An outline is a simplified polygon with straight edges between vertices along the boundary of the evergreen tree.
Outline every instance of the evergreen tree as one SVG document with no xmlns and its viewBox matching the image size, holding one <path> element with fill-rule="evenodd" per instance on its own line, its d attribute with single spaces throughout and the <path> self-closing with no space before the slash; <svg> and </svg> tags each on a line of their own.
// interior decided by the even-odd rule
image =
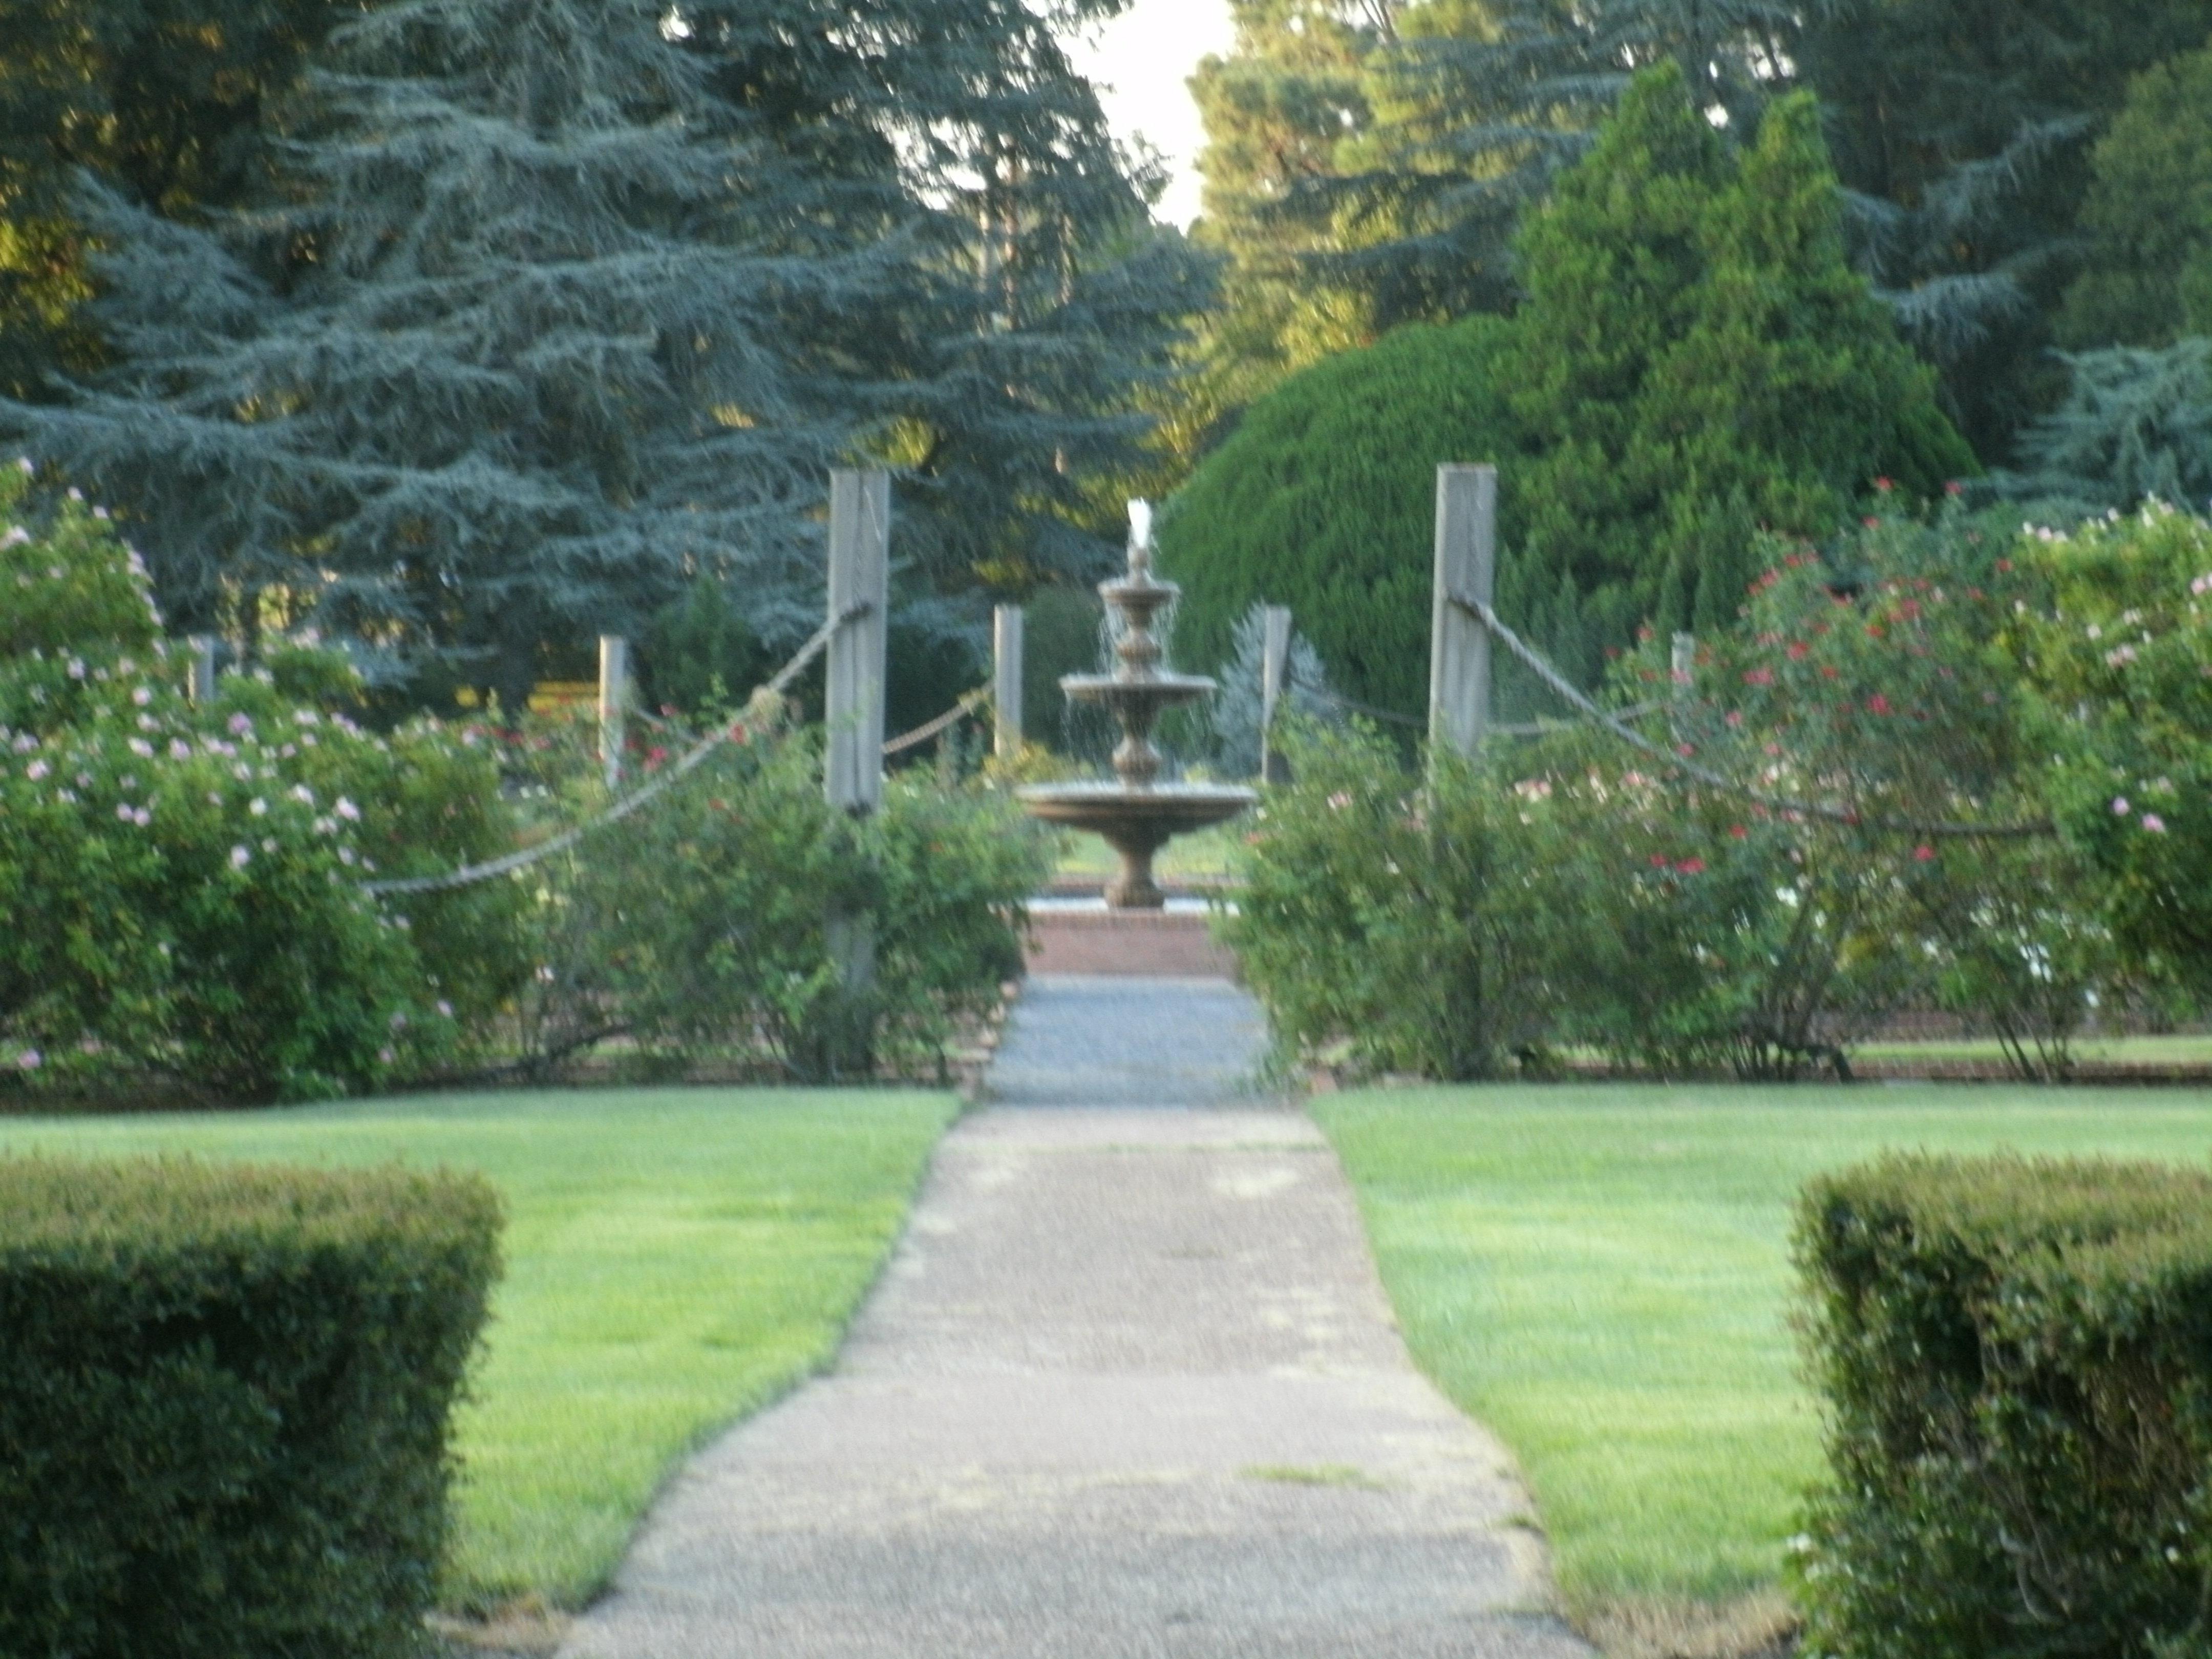
<svg viewBox="0 0 2212 1659">
<path fill-rule="evenodd" d="M 85 238 L 67 198 L 75 169 L 86 168 L 138 206 L 171 216 L 239 203 L 263 174 L 266 157 L 264 119 L 273 100 L 294 86 L 304 58 L 341 13 L 336 0 L 0 0 L 0 393 L 35 395 L 48 369 L 96 362 L 100 346 L 78 314 L 91 289 Z"/>
<path fill-rule="evenodd" d="M 2111 509 L 2132 510 L 2148 498 L 2198 509 L 2212 503 L 2212 340 L 2196 335 L 2160 348 L 2117 347 L 2063 357 L 2072 378 L 2069 396 L 2058 409 L 2035 422 L 2022 437 L 2023 469 L 1996 480 L 2005 495 L 2039 502 L 2053 518 L 2076 518 Z"/>
<path fill-rule="evenodd" d="M 2200 44 L 2212 29 L 2212 0 L 1856 0 L 1814 15 L 1792 46 L 1802 82 L 1820 93 L 1832 155 L 1848 195 L 1853 262 L 1893 305 L 1905 337 L 1941 370 L 1946 409 L 1987 463 L 2006 459 L 2014 433 L 2059 391 L 2046 354 L 2053 319 L 2075 264 L 2089 146 L 2121 105 L 2130 77 L 2158 61 Z"/>
<path fill-rule="evenodd" d="M 1810 9 L 1766 0 L 1429 0 L 1404 9 L 1394 33 L 1363 60 L 1369 124 L 1336 168 L 1301 185 L 1307 215 L 1368 233 L 1328 241 L 1309 258 L 1316 277 L 1364 296 L 1373 327 L 1511 303 L 1498 284 L 1517 219 L 1580 155 L 1637 67 L 1671 59 L 1730 143 L 1750 143 L 1771 101 L 1799 88 L 1814 90 L 1847 203 L 1850 259 L 1890 304 L 1907 339 L 1940 368 L 1945 405 L 1984 458 L 2002 459 L 2014 431 L 2054 392 L 2043 351 L 2074 255 L 2087 146 L 2120 104 L 2129 76 L 2203 40 L 2212 24 L 2212 0 L 1844 0 Z"/>
<path fill-rule="evenodd" d="M 1692 100 L 1682 73 L 1668 62 L 1638 76 L 1589 155 L 1562 176 L 1550 200 L 1530 216 L 1517 245 L 1528 289 L 1501 370 L 1529 458 L 1518 493 L 1527 528 L 1499 582 L 1504 608 L 1528 621 L 1568 671 L 1594 680 L 1604 647 L 1625 644 L 1638 624 L 1710 629 L 1735 621 L 1757 528 L 1816 538 L 1832 531 L 1852 501 L 1883 474 L 1925 495 L 1973 463 L 1936 408 L 1931 378 L 1911 359 L 1881 307 L 1844 264 L 1839 198 L 1808 94 L 1776 104 L 1750 148 L 1731 154 Z"/>
<path fill-rule="evenodd" d="M 2092 182 L 2081 221 L 2094 241 L 2086 268 L 2069 289 L 2057 328 L 2062 341 L 2076 347 L 2168 345 L 2184 333 L 2212 336 L 2212 47 L 2153 67 L 2130 84 L 2124 106 L 2092 154 Z"/>
<path fill-rule="evenodd" d="M 1304 257 L 1334 244 L 1338 230 L 1304 191 L 1312 181 L 1336 176 L 1340 152 L 1370 122 L 1359 68 L 1392 23 L 1394 7 L 1353 16 L 1332 0 L 1230 0 L 1237 44 L 1230 57 L 1205 58 L 1189 83 L 1208 137 L 1199 167 L 1205 180 L 1197 242 L 1223 257 L 1221 302 L 1201 321 L 1193 374 L 1177 392 L 1165 434 L 1168 446 L 1188 465 L 1221 436 L 1225 422 L 1290 374 L 1331 353 L 1364 343 L 1372 337 L 1366 307 L 1352 291 L 1316 282 Z"/>
<path fill-rule="evenodd" d="M 1503 319 L 1480 316 L 1449 327 L 1408 324 L 1367 348 L 1339 354 L 1294 374 L 1253 404 L 1237 430 L 1204 460 L 1158 520 L 1161 564 L 1184 588 L 1175 623 L 1176 659 L 1212 673 L 1234 663 L 1237 629 L 1255 604 L 1285 604 L 1339 688 L 1350 696 L 1418 720 L 1425 710 L 1435 468 L 1440 462 L 1502 462 L 1500 516 L 1503 544 L 1517 544 L 1522 470 L 1513 464 L 1518 441 L 1498 365 L 1510 327 Z"/>
<path fill-rule="evenodd" d="M 15 410 L 39 452 L 131 508 L 172 613 L 187 623 L 316 620 L 419 670 L 426 656 L 512 700 L 525 692 L 548 641 L 629 629 L 701 571 L 731 584 L 750 632 L 781 648 L 819 617 L 821 499 L 829 467 L 876 453 L 905 470 L 898 547 L 927 617 L 955 621 L 927 592 L 1003 566 L 1103 564 L 1109 550 L 1068 523 L 1079 469 L 1129 448 L 1142 426 L 1127 405 L 1130 381 L 1164 362 L 1171 315 L 1198 302 L 1175 248 L 1128 239 L 1143 206 L 1084 84 L 1067 74 L 1046 22 L 1013 0 L 916 0 L 862 32 L 824 3 L 667 13 L 641 0 L 398 0 L 342 31 L 303 107 L 272 207 L 201 230 L 162 223 L 109 195 L 100 208 L 117 254 L 101 314 L 125 359 L 63 410 Z"/>
</svg>

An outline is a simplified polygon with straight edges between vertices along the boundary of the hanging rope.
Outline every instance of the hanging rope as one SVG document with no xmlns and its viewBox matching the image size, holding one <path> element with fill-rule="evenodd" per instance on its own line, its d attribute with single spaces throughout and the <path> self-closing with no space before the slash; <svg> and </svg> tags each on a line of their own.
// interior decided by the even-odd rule
<svg viewBox="0 0 2212 1659">
<path fill-rule="evenodd" d="M 992 689 L 987 686 L 975 689 L 963 696 L 954 706 L 933 720 L 887 741 L 883 745 L 882 754 L 889 757 L 936 737 L 992 698 Z"/>
<path fill-rule="evenodd" d="M 365 891 L 380 896 L 445 890 L 509 874 L 574 846 L 586 836 L 628 817 L 702 763 L 718 745 L 748 732 L 741 721 L 712 730 L 686 753 L 641 788 L 618 800 L 594 817 L 526 849 L 439 875 L 390 879 L 364 884 Z M 780 696 L 827 646 L 836 630 L 871 611 L 871 604 L 862 600 L 825 622 L 790 660 L 754 695 L 755 698 Z"/>
<path fill-rule="evenodd" d="M 1620 718 L 1594 702 L 1501 621 L 1488 604 L 1458 593 L 1449 593 L 1449 601 L 1478 619 L 1492 635 L 1564 701 L 1627 744 L 1660 759 L 1699 781 L 1781 812 L 1790 812 L 1863 829 L 1936 837 L 2002 839 L 2051 836 L 2056 828 L 2049 820 L 1992 824 L 1950 822 L 1918 823 L 1891 819 L 1868 819 L 1854 811 L 1822 803 L 1769 796 L 1694 763 L 1629 726 Z"/>
</svg>

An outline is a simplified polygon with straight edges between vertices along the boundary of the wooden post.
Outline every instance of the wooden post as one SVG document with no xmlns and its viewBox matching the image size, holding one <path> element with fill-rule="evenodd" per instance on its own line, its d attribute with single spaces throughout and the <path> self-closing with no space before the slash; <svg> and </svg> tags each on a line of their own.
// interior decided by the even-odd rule
<svg viewBox="0 0 2212 1659">
<path fill-rule="evenodd" d="M 1263 608 L 1261 700 L 1260 747 L 1261 780 L 1266 782 L 1280 782 L 1272 739 L 1275 715 L 1284 691 L 1291 629 L 1291 612 L 1288 607 L 1271 605 Z"/>
<path fill-rule="evenodd" d="M 842 624 L 831 635 L 827 651 L 825 792 L 830 805 L 856 814 L 871 813 L 881 801 L 890 494 L 888 471 L 872 470 L 833 471 L 829 540 L 828 608 L 833 620 L 855 603 L 869 606 L 866 613 Z"/>
<path fill-rule="evenodd" d="M 216 642 L 211 636 L 193 636 L 188 641 L 191 653 L 188 692 L 189 701 L 195 705 L 204 708 L 211 704 L 215 699 L 216 684 Z"/>
<path fill-rule="evenodd" d="M 869 608 L 835 628 L 829 641 L 825 670 L 825 795 L 830 805 L 858 818 L 872 814 L 882 800 L 890 482 L 887 470 L 833 471 L 829 539 L 828 612 L 833 622 L 856 603 Z M 842 991 L 830 1036 L 829 1072 L 832 1077 L 864 1077 L 872 1073 L 875 948 L 872 916 L 833 905 L 825 920 L 825 943 Z"/>
<path fill-rule="evenodd" d="M 1694 683 L 1695 640 L 1693 634 L 1676 631 L 1672 636 L 1671 646 L 1670 677 L 1674 697 L 1678 701 L 1688 700 Z"/>
<path fill-rule="evenodd" d="M 1497 471 L 1493 465 L 1439 465 L 1437 475 L 1429 738 L 1432 751 L 1449 749 L 1471 757 L 1482 743 L 1489 720 L 1490 642 L 1487 631 L 1474 614 L 1451 601 L 1454 594 L 1493 603 Z"/>
<path fill-rule="evenodd" d="M 628 671 L 626 640 L 621 635 L 602 635 L 599 636 L 599 680 L 597 708 L 600 750 L 605 781 L 610 789 L 615 788 L 620 781 Z"/>
<path fill-rule="evenodd" d="M 1018 756 L 1024 736 L 1023 684 L 1024 611 L 1020 606 L 1000 605 L 994 610 L 994 751 L 1000 760 L 1011 763 Z"/>
</svg>

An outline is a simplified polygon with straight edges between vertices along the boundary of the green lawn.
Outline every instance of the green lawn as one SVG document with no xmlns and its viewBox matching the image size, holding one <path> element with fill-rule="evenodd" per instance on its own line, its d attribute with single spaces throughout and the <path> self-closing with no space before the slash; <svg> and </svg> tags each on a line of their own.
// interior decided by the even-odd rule
<svg viewBox="0 0 2212 1659">
<path fill-rule="evenodd" d="M 1154 858 L 1154 871 L 1160 878 L 1226 879 L 1233 872 L 1232 854 L 1234 846 L 1249 827 L 1241 820 L 1171 838 Z M 1119 858 L 1100 836 L 1073 831 L 1066 836 L 1056 870 L 1060 875 L 1106 878 L 1120 868 Z"/>
<path fill-rule="evenodd" d="M 2130 1063 L 2146 1066 L 2203 1065 L 2212 1061 L 2212 1036 L 2198 1034 L 2082 1038 L 2072 1046 L 2076 1060 L 2096 1063 Z M 2000 1043 L 1994 1038 L 1961 1038 L 1909 1042 L 1872 1041 L 1855 1045 L 1849 1050 L 1852 1060 L 1976 1060 L 2001 1062 L 2004 1057 Z"/>
<path fill-rule="evenodd" d="M 1818 1416 L 1796 1378 L 1787 1237 L 1792 1198 L 1807 1176 L 1891 1148 L 2104 1153 L 2200 1163 L 2212 1152 L 2212 1091 L 2051 1090 L 1917 1085 L 1853 1089 L 1626 1086 L 1385 1091 L 1318 1097 L 1312 1107 L 1352 1177 L 1384 1279 L 1416 1359 L 1450 1397 L 1507 1441 L 1529 1480 L 1570 1606 L 1585 1618 L 1677 1598 L 1718 1601 L 1771 1589 L 1801 1492 L 1820 1473 Z"/>
<path fill-rule="evenodd" d="M 465 1468 L 451 1606 L 472 1608 L 533 1593 L 558 1606 L 578 1606 L 602 1584 L 671 1463 L 732 1419 L 760 1407 L 825 1363 L 896 1235 L 927 1158 L 957 1103 L 945 1093 L 667 1089 L 419 1097 L 322 1108 L 203 1115 L 0 1119 L 0 1149 L 41 1148 L 94 1156 L 182 1150 L 215 1158 L 345 1164 L 393 1160 L 482 1170 L 507 1197 L 506 1276 L 495 1297 L 489 1351 L 457 1428 Z"/>
</svg>

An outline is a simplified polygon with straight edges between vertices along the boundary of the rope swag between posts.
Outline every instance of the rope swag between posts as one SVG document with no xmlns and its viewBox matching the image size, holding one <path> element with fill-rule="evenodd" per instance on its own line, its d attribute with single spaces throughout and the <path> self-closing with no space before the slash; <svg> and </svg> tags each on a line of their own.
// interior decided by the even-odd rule
<svg viewBox="0 0 2212 1659">
<path fill-rule="evenodd" d="M 2048 820 L 1989 824 L 1952 822 L 1920 823 L 1892 819 L 1869 819 L 1851 809 L 1765 794 L 1686 759 L 1675 750 L 1651 740 L 1594 702 L 1501 621 L 1490 605 L 1470 597 L 1453 592 L 1446 596 L 1450 603 L 1474 617 L 1493 637 L 1565 702 L 1626 743 L 1671 765 L 1696 781 L 1784 813 L 1795 813 L 1857 828 L 1930 837 L 2002 839 L 2055 836 L 2056 827 Z"/>
<path fill-rule="evenodd" d="M 617 801 L 598 816 L 526 849 L 438 875 L 392 879 L 363 884 L 365 891 L 378 896 L 446 890 L 511 873 L 577 844 L 587 835 L 629 816 L 702 763 L 720 744 L 748 735 L 748 729 L 741 720 L 712 730 L 674 763 L 640 789 Z M 871 611 L 872 606 L 865 601 L 851 605 L 823 623 L 780 671 L 752 696 L 755 699 L 779 695 L 824 649 L 836 629 Z"/>
</svg>

